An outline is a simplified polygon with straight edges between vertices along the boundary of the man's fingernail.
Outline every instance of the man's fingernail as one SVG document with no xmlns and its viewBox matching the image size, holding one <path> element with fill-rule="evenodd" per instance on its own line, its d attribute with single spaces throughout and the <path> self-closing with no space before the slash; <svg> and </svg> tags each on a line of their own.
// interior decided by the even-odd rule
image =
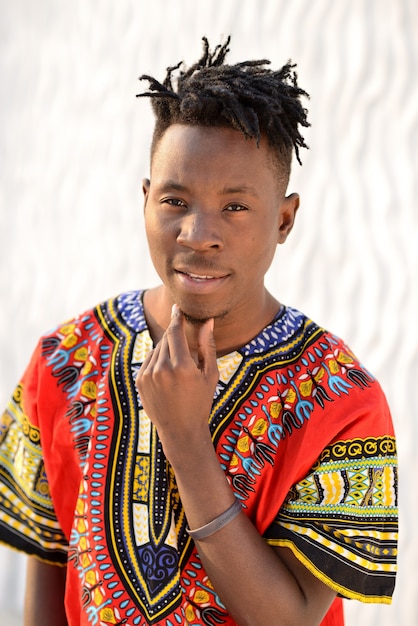
<svg viewBox="0 0 418 626">
<path fill-rule="evenodd" d="M 213 332 L 214 328 L 214 318 L 210 318 L 212 319 L 209 319 L 208 323 L 210 331 Z"/>
<path fill-rule="evenodd" d="M 171 312 L 171 316 L 172 318 L 179 314 L 179 308 L 177 304 L 173 304 Z"/>
</svg>

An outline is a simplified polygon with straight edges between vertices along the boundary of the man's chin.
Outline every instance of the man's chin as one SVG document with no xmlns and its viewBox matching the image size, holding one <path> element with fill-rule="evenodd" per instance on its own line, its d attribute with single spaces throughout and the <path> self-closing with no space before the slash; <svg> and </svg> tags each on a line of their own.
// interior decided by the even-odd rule
<svg viewBox="0 0 418 626">
<path fill-rule="evenodd" d="M 226 311 L 224 312 L 211 314 L 207 311 L 203 312 L 187 312 L 182 310 L 184 316 L 187 322 L 195 326 L 200 326 L 207 322 L 208 320 L 213 319 L 217 320 L 221 319 L 225 317 L 227 313 Z"/>
<path fill-rule="evenodd" d="M 202 325 L 210 319 L 209 317 L 200 317 L 198 318 L 193 316 L 186 313 L 184 313 L 184 317 L 186 321 L 187 322 L 192 325 L 196 326 L 200 326 Z"/>
</svg>

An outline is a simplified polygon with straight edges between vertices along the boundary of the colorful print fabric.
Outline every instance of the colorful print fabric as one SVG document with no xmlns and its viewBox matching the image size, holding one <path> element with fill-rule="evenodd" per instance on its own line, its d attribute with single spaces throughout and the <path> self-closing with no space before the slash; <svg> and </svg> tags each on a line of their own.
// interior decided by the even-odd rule
<svg viewBox="0 0 418 626">
<path fill-rule="evenodd" d="M 185 530 L 187 524 L 173 473 L 164 455 L 155 429 L 143 410 L 134 383 L 137 372 L 152 344 L 143 313 L 141 292 L 129 292 L 106 302 L 44 336 L 0 423 L 0 538 L 10 545 L 50 562 L 68 565 L 66 602 L 69 624 L 192 625 L 234 624 L 207 577 L 193 543 Z M 397 473 L 394 433 L 385 398 L 377 382 L 340 340 L 323 330 L 298 311 L 284 306 L 271 324 L 242 349 L 218 359 L 219 379 L 209 423 L 219 460 L 236 495 L 247 514 L 271 546 L 288 546 L 307 567 L 342 596 L 369 602 L 390 602 L 396 573 Z M 322 625 L 339 623 L 328 615 Z"/>
</svg>

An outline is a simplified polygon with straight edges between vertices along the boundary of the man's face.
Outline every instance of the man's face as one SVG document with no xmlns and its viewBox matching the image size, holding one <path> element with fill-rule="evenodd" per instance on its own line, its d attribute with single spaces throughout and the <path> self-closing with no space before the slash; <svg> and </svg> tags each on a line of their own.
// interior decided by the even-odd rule
<svg viewBox="0 0 418 626">
<path fill-rule="evenodd" d="M 279 187 L 277 169 L 266 141 L 262 140 L 258 149 L 255 140 L 246 140 L 240 132 L 230 129 L 175 124 L 167 129 L 154 150 L 151 167 L 151 181 L 144 181 L 145 205 L 145 222 L 151 256 L 156 269 L 163 282 L 167 304 L 177 303 L 182 311 L 192 320 L 202 321 L 211 317 L 238 323 L 249 316 L 260 317 L 265 299 L 264 276 L 272 261 L 277 243 L 283 243 L 292 226 L 298 202 L 296 194 L 285 198 L 285 190 Z"/>
</svg>

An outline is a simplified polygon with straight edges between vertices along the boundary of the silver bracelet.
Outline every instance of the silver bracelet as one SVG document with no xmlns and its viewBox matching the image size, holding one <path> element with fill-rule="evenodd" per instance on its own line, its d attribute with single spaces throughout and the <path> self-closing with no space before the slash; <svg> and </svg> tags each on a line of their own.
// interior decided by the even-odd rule
<svg viewBox="0 0 418 626">
<path fill-rule="evenodd" d="M 242 506 L 239 500 L 235 499 L 234 503 L 224 512 L 207 524 L 195 530 L 191 530 L 186 526 L 186 530 L 191 537 L 195 540 L 199 540 L 207 538 L 231 522 L 242 510 Z"/>
</svg>

